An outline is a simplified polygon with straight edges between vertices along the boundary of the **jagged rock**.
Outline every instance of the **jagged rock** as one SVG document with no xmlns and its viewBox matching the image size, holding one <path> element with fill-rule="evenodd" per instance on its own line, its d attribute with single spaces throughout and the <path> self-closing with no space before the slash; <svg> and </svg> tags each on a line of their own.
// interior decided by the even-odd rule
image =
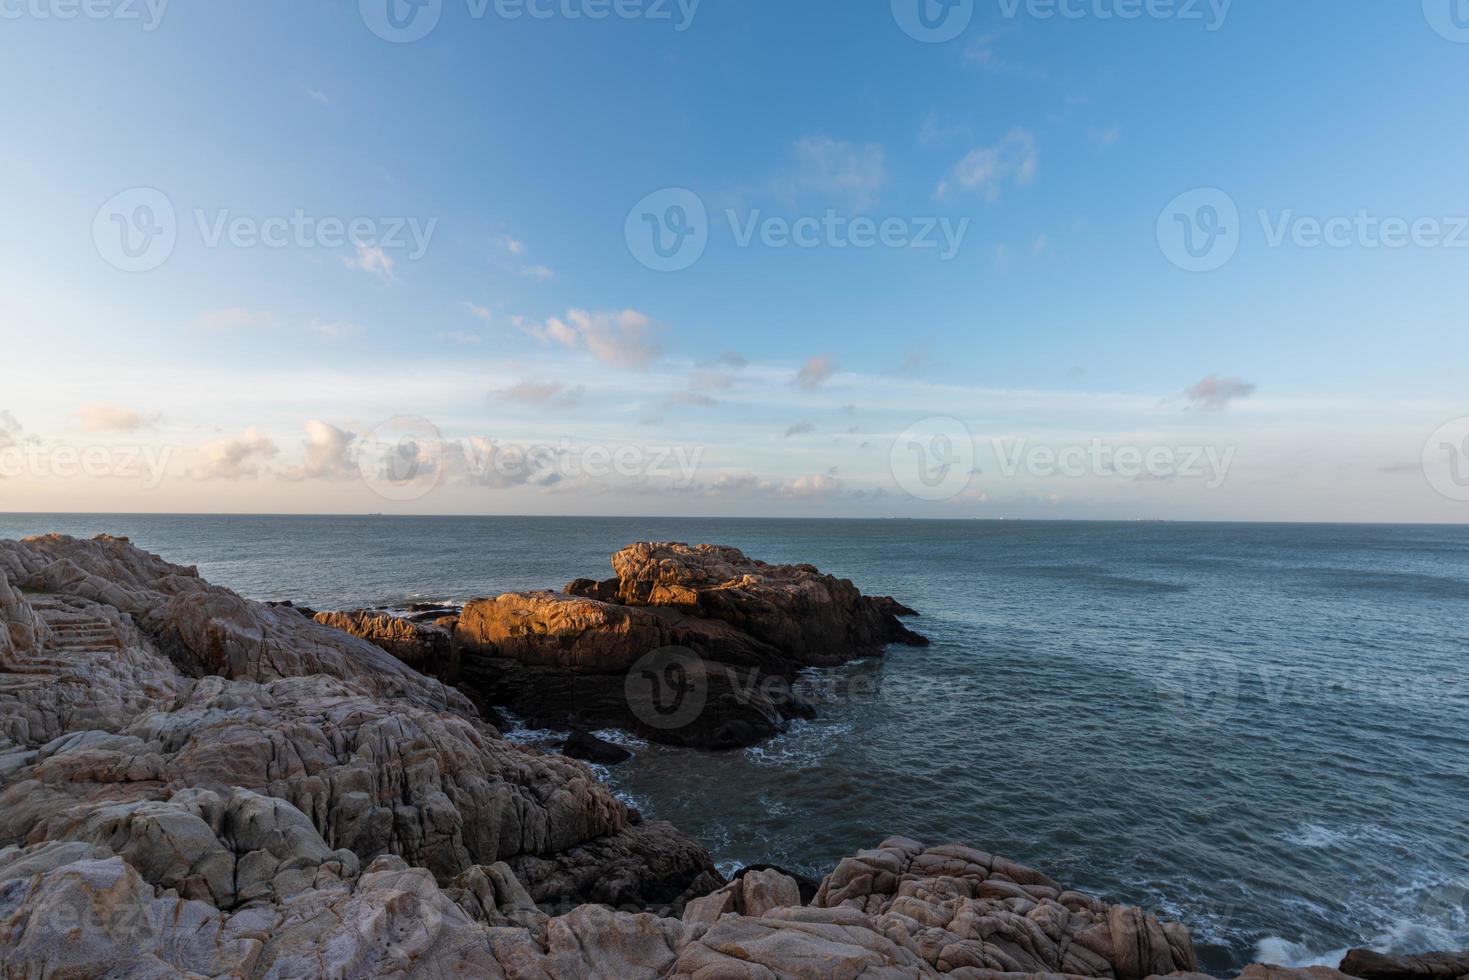
<svg viewBox="0 0 1469 980">
<path fill-rule="evenodd" d="M 528 886 L 552 887 L 569 901 L 608 891 L 593 884 L 603 870 L 623 903 L 637 903 L 645 886 L 663 903 L 713 872 L 707 854 L 667 825 L 632 826 L 634 817 L 581 763 L 504 742 L 459 693 L 412 671 L 376 646 L 298 616 L 241 599 L 114 538 L 86 542 L 52 537 L 0 543 L 0 607 L 6 669 L 0 673 L 0 846 L 67 840 L 105 845 L 154 885 L 220 908 L 306 888 L 318 870 L 396 853 L 447 882 L 476 865 L 533 857 L 521 876 Z M 579 853 L 564 866 L 557 861 L 569 849 Z M 556 880 L 537 881 L 538 868 Z"/>
<path fill-rule="evenodd" d="M 340 630 L 378 646 L 417 671 L 451 681 L 457 672 L 453 656 L 453 645 L 450 633 L 434 626 L 423 625 L 387 613 L 371 610 L 357 610 L 349 612 L 318 612 L 314 618 L 317 623 Z"/>
<path fill-rule="evenodd" d="M 706 544 L 695 547 L 676 543 L 640 543 L 617 552 L 611 560 L 618 579 L 618 598 L 627 605 L 676 607 L 703 618 L 720 620 L 780 650 L 784 655 L 804 665 L 828 666 L 880 653 L 890 643 L 926 644 L 926 640 L 900 624 L 889 601 L 866 597 L 849 581 L 826 575 L 810 565 L 772 565 L 746 557 L 739 549 Z"/>
<path fill-rule="evenodd" d="M 562 753 L 570 757 L 604 765 L 616 765 L 627 761 L 633 757 L 632 753 L 621 747 L 599 738 L 584 730 L 577 730 L 572 733 L 562 745 Z"/>
</svg>

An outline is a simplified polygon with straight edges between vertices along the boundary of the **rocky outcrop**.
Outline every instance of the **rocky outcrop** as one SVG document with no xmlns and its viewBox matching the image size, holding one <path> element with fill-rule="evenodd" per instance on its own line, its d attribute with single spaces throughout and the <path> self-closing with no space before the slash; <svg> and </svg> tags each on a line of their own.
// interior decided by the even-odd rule
<svg viewBox="0 0 1469 980">
<path fill-rule="evenodd" d="M 796 881 L 774 870 L 756 871 L 685 905 L 681 917 L 616 909 L 616 885 L 605 904 L 544 909 L 508 862 L 473 867 L 444 884 L 392 854 L 362 864 L 351 852 L 334 851 L 292 806 L 254 794 L 187 791 L 163 804 L 67 819 L 67 838 L 0 851 L 0 967 L 7 975 L 130 976 L 223 975 L 333 977 L 649 978 L 946 977 L 991 980 L 1028 971 L 1141 980 L 1143 964 L 1188 967 L 1194 962 L 1186 930 L 1061 888 L 1034 870 L 960 847 L 933 848 L 896 838 L 844 862 L 822 883 L 816 904 L 802 906 Z"/>
<path fill-rule="evenodd" d="M 892 643 L 922 645 L 928 642 L 902 625 L 896 612 L 912 613 L 890 600 L 864 596 L 852 582 L 822 573 L 811 565 L 773 565 L 749 558 L 736 548 L 705 544 L 696 547 L 675 543 L 639 543 L 619 551 L 612 557 L 618 600 L 628 605 L 678 608 L 704 619 L 719 620 L 779 650 L 787 658 L 806 666 L 829 666 L 880 653 Z"/>
<path fill-rule="evenodd" d="M 105 846 L 155 886 L 221 909 L 295 888 L 300 875 L 324 865 L 366 864 L 391 854 L 446 883 L 475 867 L 515 861 L 524 887 L 568 902 L 588 897 L 575 888 L 612 880 L 621 901 L 678 903 L 685 890 L 706 890 L 719 881 L 706 853 L 666 825 L 644 825 L 580 763 L 505 742 L 460 693 L 418 673 L 376 646 L 282 608 L 250 602 L 114 538 L 85 542 L 50 537 L 0 545 L 0 847 L 28 848 L 61 842 Z M 288 841 L 320 838 L 321 845 L 271 844 L 241 849 L 265 808 Z M 289 871 L 289 886 L 271 883 Z"/>
<path fill-rule="evenodd" d="M 356 610 L 349 612 L 324 612 L 315 614 L 314 619 L 317 623 L 343 631 L 372 643 L 419 672 L 451 680 L 457 671 L 453 656 L 453 643 L 450 631 L 431 625 L 420 624 L 379 610 Z"/>
<path fill-rule="evenodd" d="M 824 575 L 811 566 L 775 566 L 749 559 L 734 548 L 641 543 L 619 551 L 612 559 L 619 578 L 603 582 L 580 578 L 563 592 L 512 593 L 468 603 L 453 625 L 462 687 L 487 704 L 505 706 L 535 727 L 619 727 L 663 743 L 718 749 L 747 746 L 783 731 L 791 719 L 814 716 L 814 706 L 798 693 L 801 670 L 879 654 L 889 644 L 927 642 L 901 625 L 897 615 L 912 613 L 889 598 L 864 597 L 851 582 Z M 691 699 L 700 705 L 696 712 L 679 711 Z"/>
</svg>

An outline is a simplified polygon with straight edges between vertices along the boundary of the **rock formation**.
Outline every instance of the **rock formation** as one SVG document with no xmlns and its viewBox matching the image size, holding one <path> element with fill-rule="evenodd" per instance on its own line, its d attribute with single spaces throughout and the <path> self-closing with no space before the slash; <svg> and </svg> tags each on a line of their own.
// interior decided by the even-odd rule
<svg viewBox="0 0 1469 980">
<path fill-rule="evenodd" d="M 241 844 L 239 809 L 257 796 L 294 814 L 292 840 L 307 826 L 324 842 L 310 849 L 311 860 L 339 869 L 393 855 L 446 883 L 476 867 L 505 861 L 536 900 L 607 900 L 677 904 L 683 892 L 718 883 L 706 853 L 665 824 L 642 824 L 580 763 L 506 743 L 462 694 L 416 672 L 370 643 L 307 619 L 293 610 L 250 602 L 119 540 L 48 537 L 0 546 L 0 847 L 69 842 L 105 846 L 136 862 L 147 883 L 228 910 L 244 898 L 224 888 L 242 877 L 241 862 L 266 879 L 274 865 Z M 269 852 L 297 872 L 301 853 Z"/>
<path fill-rule="evenodd" d="M 45 978 L 286 977 L 474 977 L 555 980 L 796 980 L 800 978 L 940 978 L 1018 980 L 1022 977 L 1198 978 L 1191 938 L 1183 926 L 1067 889 L 1038 871 L 972 848 L 894 838 L 844 860 L 816 886 L 769 867 L 752 867 L 724 884 L 697 843 L 624 807 L 580 763 L 506 743 L 459 692 L 418 674 L 379 647 L 280 607 L 249 602 L 115 538 L 0 541 L 0 976 Z M 1469 968 L 1463 956 L 1386 957 L 1355 950 L 1341 966 L 1366 980 L 1458 980 Z M 417 657 L 414 636 L 365 614 L 347 622 Z M 1343 972 L 1252 966 L 1243 971 L 1248 980 L 1338 980 Z"/>
</svg>

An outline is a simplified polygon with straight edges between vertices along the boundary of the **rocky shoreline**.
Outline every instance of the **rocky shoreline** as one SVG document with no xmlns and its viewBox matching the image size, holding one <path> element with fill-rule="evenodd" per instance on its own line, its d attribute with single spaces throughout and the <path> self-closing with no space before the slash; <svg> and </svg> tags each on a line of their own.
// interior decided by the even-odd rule
<svg viewBox="0 0 1469 980">
<path fill-rule="evenodd" d="M 616 553 L 612 580 L 577 580 L 560 592 L 517 593 L 398 617 L 375 610 L 323 613 L 250 601 L 114 537 L 0 540 L 0 975 L 22 977 L 596 977 L 600 978 L 953 977 L 975 980 L 1038 974 L 1100 977 L 1199 976 L 1187 928 L 1068 889 L 1038 871 L 973 848 L 893 838 L 844 860 L 818 884 L 770 868 L 750 868 L 726 883 L 698 842 L 625 806 L 579 761 L 506 742 L 498 710 L 572 733 L 581 755 L 600 751 L 578 733 L 610 726 L 666 743 L 716 750 L 755 743 L 812 711 L 791 685 L 802 673 L 923 640 L 900 622 L 913 611 L 807 566 L 768 566 L 727 547 L 640 543 Z M 1469 975 L 1469 956 L 1387 957 L 1354 950 L 1338 971 L 1248 966 L 1246 977 L 1458 978 Z"/>
</svg>

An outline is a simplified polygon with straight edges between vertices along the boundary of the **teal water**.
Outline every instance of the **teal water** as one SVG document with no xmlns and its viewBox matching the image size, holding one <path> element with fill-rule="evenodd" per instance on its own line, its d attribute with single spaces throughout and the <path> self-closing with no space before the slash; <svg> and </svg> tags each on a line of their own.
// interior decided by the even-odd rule
<svg viewBox="0 0 1469 980">
<path fill-rule="evenodd" d="M 1208 968 L 1221 970 L 1261 957 L 1294 963 L 1329 960 L 1351 944 L 1410 950 L 1469 947 L 1469 527 L 1284 525 L 470 518 L 165 517 L 0 515 L 0 538 L 46 531 L 119 534 L 255 599 L 291 599 L 321 608 L 457 599 L 609 575 L 608 555 L 634 539 L 717 541 L 771 561 L 809 561 L 876 594 L 892 594 L 925 614 L 912 624 L 935 642 L 808 678 L 822 716 L 763 746 L 720 756 L 635 743 L 638 759 L 607 774 L 622 795 L 700 838 L 726 867 L 765 860 L 820 875 L 842 856 L 893 834 L 966 842 L 1034 865 L 1077 888 L 1162 910 L 1191 924 Z"/>
</svg>

